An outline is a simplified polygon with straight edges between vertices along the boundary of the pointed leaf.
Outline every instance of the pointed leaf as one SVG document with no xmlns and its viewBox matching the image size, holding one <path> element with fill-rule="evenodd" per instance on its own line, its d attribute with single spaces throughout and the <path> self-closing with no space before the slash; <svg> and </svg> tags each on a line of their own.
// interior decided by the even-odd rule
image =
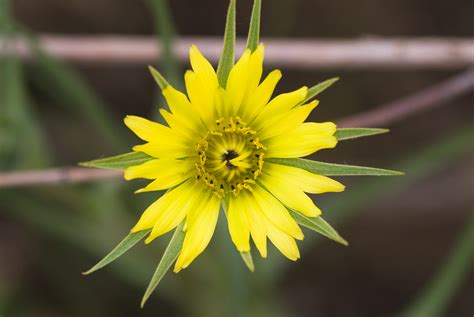
<svg viewBox="0 0 474 317">
<path fill-rule="evenodd" d="M 161 90 L 164 90 L 169 84 L 165 78 L 161 75 L 161 73 L 151 66 L 148 66 L 148 68 L 156 82 L 159 86 Z"/>
<path fill-rule="evenodd" d="M 344 140 L 353 139 L 362 137 L 369 136 L 386 133 L 390 131 L 391 130 L 386 129 L 372 128 L 341 128 L 336 131 L 335 135 L 336 137 L 339 141 Z"/>
<path fill-rule="evenodd" d="M 145 230 L 140 232 L 132 233 L 128 234 L 117 246 L 98 263 L 93 267 L 87 271 L 82 274 L 84 275 L 88 275 L 104 267 L 114 261 L 125 253 L 131 248 L 144 238 L 151 230 Z"/>
<path fill-rule="evenodd" d="M 177 228 L 174 233 L 160 261 L 154 274 L 142 299 L 141 304 L 142 309 L 146 302 L 157 286 L 163 277 L 167 272 L 171 266 L 176 260 L 178 256 L 181 251 L 185 235 L 183 230 L 184 222 L 182 222 Z"/>
<path fill-rule="evenodd" d="M 242 258 L 248 269 L 252 272 L 256 271 L 255 270 L 255 268 L 251 252 L 240 252 L 240 254 Z"/>
<path fill-rule="evenodd" d="M 305 104 L 310 101 L 316 96 L 321 93 L 332 85 L 337 81 L 340 79 L 336 77 L 327 80 L 316 85 L 308 89 L 307 95 L 306 98 L 301 104 Z"/>
<path fill-rule="evenodd" d="M 141 164 L 154 158 L 144 153 L 138 152 L 131 152 L 124 154 L 120 155 L 86 162 L 79 163 L 80 166 L 119 170 L 124 170 L 128 167 Z"/>
<path fill-rule="evenodd" d="M 298 158 L 271 158 L 266 161 L 273 163 L 295 167 L 303 169 L 313 173 L 325 176 L 391 176 L 402 175 L 405 173 L 395 171 L 377 168 L 349 165 L 328 163 Z"/>
<path fill-rule="evenodd" d="M 236 9 L 235 0 L 230 0 L 227 16 L 224 37 L 224 44 L 222 54 L 218 65 L 217 74 L 220 86 L 224 88 L 226 87 L 228 77 L 231 70 L 234 64 L 235 58 L 235 44 L 236 30 L 235 21 Z"/>
<path fill-rule="evenodd" d="M 304 215 L 294 210 L 289 209 L 292 216 L 297 222 L 299 224 L 307 228 L 319 233 L 324 236 L 343 245 L 348 246 L 348 242 L 339 235 L 335 229 L 320 216 L 311 218 Z"/>
<path fill-rule="evenodd" d="M 261 5 L 261 0 L 254 0 L 249 30 L 247 42 L 247 48 L 251 50 L 252 52 L 256 50 L 258 46 L 259 42 L 260 27 Z"/>
</svg>

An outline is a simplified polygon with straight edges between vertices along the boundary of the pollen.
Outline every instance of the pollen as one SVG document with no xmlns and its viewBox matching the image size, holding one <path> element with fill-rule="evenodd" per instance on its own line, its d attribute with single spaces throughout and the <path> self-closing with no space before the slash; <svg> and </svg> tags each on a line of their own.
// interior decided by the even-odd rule
<svg viewBox="0 0 474 317">
<path fill-rule="evenodd" d="M 197 157 L 196 168 L 196 179 L 204 184 L 214 192 L 221 199 L 226 192 L 231 192 L 235 197 L 243 190 L 252 191 L 252 187 L 255 183 L 263 168 L 265 152 L 266 147 L 262 143 L 256 135 L 257 133 L 238 117 L 232 117 L 228 118 L 221 118 L 215 121 L 214 127 L 209 131 L 196 144 Z"/>
</svg>

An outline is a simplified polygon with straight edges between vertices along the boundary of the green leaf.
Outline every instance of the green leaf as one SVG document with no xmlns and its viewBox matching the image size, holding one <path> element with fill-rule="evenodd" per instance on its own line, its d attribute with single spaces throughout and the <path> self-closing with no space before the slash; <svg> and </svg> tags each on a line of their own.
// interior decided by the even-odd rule
<svg viewBox="0 0 474 317">
<path fill-rule="evenodd" d="M 328 176 L 390 176 L 403 175 L 404 173 L 396 171 L 377 168 L 349 165 L 328 163 L 298 158 L 271 158 L 266 161 L 273 163 L 300 168 L 319 175 Z"/>
<path fill-rule="evenodd" d="M 217 74 L 220 86 L 224 88 L 226 87 L 228 77 L 231 70 L 234 64 L 235 58 L 235 46 L 236 28 L 235 24 L 236 14 L 236 7 L 235 0 L 230 0 L 227 16 L 224 37 L 224 44 L 222 54 L 218 65 Z"/>
<path fill-rule="evenodd" d="M 3 33 L 4 32 L 6 27 L 9 26 L 11 18 L 11 1 L 5 0 L 0 0 L 0 30 L 1 28 Z"/>
<path fill-rule="evenodd" d="M 95 93 L 84 79 L 80 73 L 63 61 L 53 58 L 44 51 L 36 38 L 27 31 L 23 29 L 22 31 L 26 38 L 32 50 L 33 56 L 31 65 L 32 69 L 29 73 L 34 84 L 60 106 L 64 107 L 73 114 L 79 114 L 85 120 L 91 124 L 98 133 L 103 136 L 106 143 L 117 150 L 121 150 L 125 149 L 128 138 L 123 127 L 118 122 L 108 110 L 104 103 Z"/>
<path fill-rule="evenodd" d="M 467 277 L 472 270 L 472 264 L 474 260 L 473 244 L 474 238 L 474 215 L 471 211 L 470 219 L 468 219 L 464 229 L 457 239 L 443 263 L 417 298 L 399 317 L 437 316 L 445 316 L 447 307 L 451 302 L 456 293 L 466 280 Z"/>
<path fill-rule="evenodd" d="M 185 235 L 183 230 L 184 222 L 182 222 L 177 228 L 170 241 L 160 261 L 154 274 L 142 299 L 141 304 L 142 309 L 146 302 L 157 286 L 165 274 L 176 260 L 178 256 L 181 251 Z"/>
<path fill-rule="evenodd" d="M 155 28 L 155 32 L 157 43 L 160 43 L 162 53 L 160 60 L 160 64 L 163 68 L 163 73 L 176 88 L 181 88 L 181 71 L 176 56 L 173 51 L 173 46 L 176 36 L 176 28 L 170 8 L 168 0 L 147 0 L 149 5 Z"/>
<path fill-rule="evenodd" d="M 256 50 L 258 46 L 259 42 L 260 25 L 261 7 L 261 0 L 254 0 L 249 30 L 247 42 L 247 48 L 251 50 L 252 52 Z"/>
<path fill-rule="evenodd" d="M 240 252 L 240 254 L 242 258 L 248 269 L 252 272 L 256 271 L 255 270 L 255 268 L 251 252 Z"/>
<path fill-rule="evenodd" d="M 337 77 L 326 80 L 308 89 L 306 99 L 300 104 L 304 104 L 310 101 L 316 96 L 321 93 L 332 85 L 337 81 L 340 79 Z"/>
<path fill-rule="evenodd" d="M 82 274 L 84 275 L 88 275 L 104 267 L 114 261 L 125 253 L 131 248 L 144 238 L 152 229 L 146 230 L 135 233 L 130 233 L 108 254 L 98 263 L 93 267 L 87 271 Z"/>
<path fill-rule="evenodd" d="M 312 218 L 306 216 L 294 210 L 290 209 L 289 210 L 292 216 L 299 224 L 307 228 L 319 233 L 324 236 L 330 239 L 343 245 L 348 246 L 348 242 L 339 235 L 335 229 L 320 216 Z"/>
<path fill-rule="evenodd" d="M 335 134 L 336 137 L 339 141 L 344 140 L 353 139 L 362 137 L 369 136 L 386 133 L 390 131 L 389 129 L 371 128 L 342 128 L 337 130 Z"/>
<path fill-rule="evenodd" d="M 159 86 L 161 90 L 164 90 L 169 84 L 165 78 L 161 75 L 161 73 L 151 66 L 148 66 L 148 68 L 156 82 Z"/>
<path fill-rule="evenodd" d="M 24 66 L 20 60 L 13 56 L 4 58 L 0 57 L 0 165 L 0 169 L 41 168 L 49 161 L 48 147 L 46 145 L 44 133 L 41 126 L 36 109 L 34 108 L 27 89 Z M 0 33 L 9 31 L 5 31 L 0 27 Z M 10 35 L 7 33 L 2 33 L 6 36 Z"/>
<path fill-rule="evenodd" d="M 83 162 L 79 163 L 80 166 L 119 170 L 124 170 L 128 167 L 141 164 L 154 158 L 144 153 L 138 152 L 131 152 L 124 154 L 120 155 L 91 161 L 87 162 Z"/>
</svg>

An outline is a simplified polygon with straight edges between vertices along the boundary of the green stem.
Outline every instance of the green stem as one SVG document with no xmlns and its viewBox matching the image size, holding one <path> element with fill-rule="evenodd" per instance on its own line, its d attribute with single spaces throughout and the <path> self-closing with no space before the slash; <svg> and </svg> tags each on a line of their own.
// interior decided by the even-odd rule
<svg viewBox="0 0 474 317">
<path fill-rule="evenodd" d="M 224 37 L 224 44 L 222 54 L 218 65 L 217 74 L 219 81 L 220 86 L 224 88 L 226 87 L 228 77 L 231 70 L 234 64 L 235 60 L 235 49 L 236 27 L 236 0 L 230 0 L 227 16 Z"/>
<path fill-rule="evenodd" d="M 157 40 L 161 43 L 162 51 L 163 72 L 168 81 L 177 88 L 181 88 L 182 84 L 180 78 L 180 71 L 177 60 L 173 52 L 173 45 L 176 34 L 176 29 L 173 20 L 168 1 L 166 0 L 148 0 L 149 5 L 152 10 L 152 13 L 154 17 L 155 27 L 155 34 L 158 35 Z"/>
<path fill-rule="evenodd" d="M 256 50 L 258 46 L 259 42 L 260 28 L 261 6 L 261 0 L 254 0 L 254 1 L 251 18 L 247 42 L 247 48 L 251 50 L 252 52 Z"/>
</svg>

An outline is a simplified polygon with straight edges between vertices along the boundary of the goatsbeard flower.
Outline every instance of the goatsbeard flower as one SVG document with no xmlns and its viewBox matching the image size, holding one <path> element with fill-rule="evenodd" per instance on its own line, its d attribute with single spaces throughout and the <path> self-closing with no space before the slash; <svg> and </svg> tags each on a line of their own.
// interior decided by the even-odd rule
<svg viewBox="0 0 474 317">
<path fill-rule="evenodd" d="M 175 273 L 189 266 L 195 258 L 205 250 L 213 235 L 218 218 L 221 204 L 226 212 L 229 231 L 233 242 L 240 252 L 250 252 L 250 236 L 262 257 L 267 256 L 267 237 L 288 259 L 297 260 L 300 256 L 295 240 L 303 240 L 303 232 L 286 208 L 290 208 L 308 217 L 317 217 L 322 213 L 306 193 L 315 194 L 344 191 L 344 185 L 327 177 L 314 174 L 299 168 L 277 164 L 274 158 L 296 158 L 309 155 L 319 150 L 336 147 L 336 124 L 329 122 L 322 123 L 304 122 L 318 104 L 318 100 L 304 104 L 307 94 L 307 87 L 272 97 L 275 88 L 282 75 L 278 69 L 273 71 L 261 82 L 265 46 L 261 45 L 253 52 L 247 49 L 230 71 L 225 88 L 220 87 L 215 70 L 194 45 L 190 50 L 190 59 L 192 70 L 186 71 L 185 78 L 187 96 L 168 84 L 162 90 L 170 111 L 160 109 L 166 125 L 135 116 L 126 116 L 125 123 L 145 144 L 134 146 L 133 151 L 145 153 L 154 158 L 142 164 L 129 167 L 125 172 L 125 179 L 145 178 L 153 181 L 138 192 L 168 190 L 165 194 L 145 210 L 132 232 L 151 230 L 146 242 L 150 242 L 184 222 L 185 238 L 174 268 Z"/>
</svg>

